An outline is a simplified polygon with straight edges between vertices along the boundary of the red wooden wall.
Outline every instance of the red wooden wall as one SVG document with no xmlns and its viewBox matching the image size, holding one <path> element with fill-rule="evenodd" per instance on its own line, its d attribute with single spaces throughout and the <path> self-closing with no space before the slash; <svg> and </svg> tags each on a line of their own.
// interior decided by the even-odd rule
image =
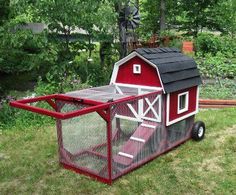
<svg viewBox="0 0 236 195">
<path fill-rule="evenodd" d="M 159 78 L 157 72 L 156 68 L 153 67 L 144 61 L 140 58 L 136 56 L 136 57 L 133 58 L 129 60 L 119 67 L 119 69 L 117 77 L 115 82 L 118 83 L 131 84 L 148 86 L 157 87 L 161 87 L 161 83 Z M 133 64 L 140 64 L 141 66 L 141 74 L 134 74 L 133 71 Z"/>
<path fill-rule="evenodd" d="M 197 86 L 191 88 L 174 92 L 170 94 L 169 109 L 169 122 L 170 122 L 178 118 L 182 117 L 195 111 L 196 111 L 197 97 Z M 178 94 L 185 92 L 186 92 L 189 91 L 189 101 L 188 99 L 189 104 L 188 111 L 187 111 L 183 113 L 178 114 Z"/>
</svg>

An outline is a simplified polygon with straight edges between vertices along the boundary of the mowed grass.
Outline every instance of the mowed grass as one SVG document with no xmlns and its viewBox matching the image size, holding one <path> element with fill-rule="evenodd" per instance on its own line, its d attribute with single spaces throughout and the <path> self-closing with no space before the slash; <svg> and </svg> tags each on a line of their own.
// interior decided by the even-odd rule
<svg viewBox="0 0 236 195">
<path fill-rule="evenodd" d="M 53 126 L 31 129 L 26 127 L 25 131 L 20 131 L 16 129 L 3 131 L 0 137 L 0 194 L 236 194 L 236 109 L 223 109 L 221 110 L 202 110 L 197 116 L 197 120 L 203 120 L 206 124 L 207 130 L 205 139 L 201 142 L 189 141 L 166 154 L 162 155 L 151 162 L 117 180 L 110 186 L 95 181 L 87 177 L 61 168 L 58 163 L 56 130 Z"/>
</svg>

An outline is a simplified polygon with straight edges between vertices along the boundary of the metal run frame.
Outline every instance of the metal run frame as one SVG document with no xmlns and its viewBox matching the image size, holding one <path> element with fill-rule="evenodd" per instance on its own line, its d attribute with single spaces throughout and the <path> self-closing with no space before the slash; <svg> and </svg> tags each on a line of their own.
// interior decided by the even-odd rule
<svg viewBox="0 0 236 195">
<path fill-rule="evenodd" d="M 95 147 L 90 150 L 83 151 L 83 153 L 90 153 L 93 155 L 98 156 L 102 158 L 107 158 L 107 168 L 108 174 L 107 178 L 101 176 L 96 172 L 84 167 L 77 167 L 71 164 L 66 161 L 60 159 L 60 163 L 64 168 L 72 170 L 78 173 L 84 174 L 104 183 L 111 185 L 114 180 L 131 171 L 152 160 L 161 154 L 165 153 L 173 148 L 189 139 L 190 135 L 186 136 L 184 139 L 180 140 L 170 147 L 164 151 L 155 153 L 146 158 L 139 162 L 127 168 L 114 176 L 112 176 L 112 172 L 114 169 L 112 159 L 112 140 L 116 138 L 118 132 L 112 135 L 112 119 L 116 116 L 112 116 L 111 111 L 112 107 L 119 103 L 128 103 L 134 100 L 138 100 L 142 99 L 147 100 L 148 97 L 154 95 L 158 95 L 159 98 L 162 94 L 162 90 L 158 91 L 152 92 L 146 94 L 142 94 L 135 96 L 126 97 L 115 101 L 105 103 L 88 99 L 85 99 L 70 97 L 68 95 L 58 94 L 44 96 L 33 98 L 14 101 L 9 104 L 14 107 L 23 109 L 40 114 L 56 118 L 57 131 L 59 148 L 58 150 L 60 155 L 62 152 L 71 155 L 63 148 L 62 131 L 61 120 L 69 119 L 89 113 L 96 112 L 105 120 L 107 125 L 106 132 L 106 142 Z M 56 105 L 57 100 L 67 102 L 80 103 L 89 107 L 78 110 L 65 113 L 59 112 L 62 110 Z M 100 147 L 106 145 L 107 147 L 107 156 L 103 156 L 99 153 L 93 151 L 96 147 Z M 48 104 L 53 109 L 51 110 L 37 107 L 36 104 L 30 105 L 32 103 L 41 102 L 41 101 L 49 103 Z M 165 108 L 163 108 L 162 118 L 163 120 L 162 122 L 164 125 L 166 120 L 165 115 Z M 166 98 L 161 98 L 163 107 L 165 107 Z M 151 102 L 146 102 L 149 106 L 148 110 L 152 109 L 151 105 L 154 104 Z M 81 153 L 76 155 L 83 154 Z M 157 99 L 154 100 L 157 101 Z"/>
</svg>

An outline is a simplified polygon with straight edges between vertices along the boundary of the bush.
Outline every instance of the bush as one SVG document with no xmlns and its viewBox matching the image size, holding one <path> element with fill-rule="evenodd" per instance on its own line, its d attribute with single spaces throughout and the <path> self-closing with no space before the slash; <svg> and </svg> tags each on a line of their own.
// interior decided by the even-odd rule
<svg viewBox="0 0 236 195">
<path fill-rule="evenodd" d="M 35 113 L 19 109 L 14 108 L 9 105 L 10 101 L 11 101 L 17 98 L 15 97 L 9 96 L 4 98 L 4 99 L 0 101 L 0 131 L 2 131 L 8 129 L 16 128 L 19 130 L 23 130 L 27 127 L 31 127 L 33 128 L 38 127 L 44 125 L 50 125 L 54 122 L 53 118 Z M 34 91 L 29 94 L 29 96 L 39 96 L 57 93 L 58 91 L 54 84 L 43 82 L 41 78 L 40 77 Z M 71 83 L 70 81 L 70 83 L 66 85 L 65 91 L 78 90 L 83 88 L 87 88 L 89 87 L 87 83 L 81 84 L 75 83 Z M 42 102 L 38 102 L 35 106 L 47 109 L 51 109 L 49 105 Z M 20 99 L 23 97 L 17 97 Z"/>
<path fill-rule="evenodd" d="M 40 34 L 34 34 L 29 30 L 17 30 L 13 31 L 14 27 L 10 25 L 3 28 L 0 34 L 0 71 L 8 73 L 17 73 L 21 72 L 34 70 L 36 69 L 48 67 L 55 62 L 56 58 L 54 51 L 54 47 L 48 44 L 47 33 L 44 32 Z"/>
<path fill-rule="evenodd" d="M 198 36 L 195 40 L 195 46 L 196 50 L 204 55 L 207 53 L 212 53 L 210 54 L 215 55 L 219 52 L 220 52 L 226 55 L 230 55 L 235 54 L 236 48 L 236 39 L 228 36 L 218 36 L 213 34 L 207 33 L 202 33 L 198 35 Z"/>
<path fill-rule="evenodd" d="M 215 55 L 210 54 L 212 53 L 207 53 L 203 58 L 201 54 L 199 54 L 196 58 L 196 60 L 199 66 L 201 73 L 204 77 L 211 78 L 219 77 L 222 78 L 235 78 L 236 76 L 236 59 L 228 59 L 228 57 L 223 54 L 219 52 Z"/>
<path fill-rule="evenodd" d="M 82 53 L 78 56 L 75 58 L 75 62 L 77 71 L 76 71 L 80 77 L 82 83 L 87 83 L 92 86 L 98 86 L 106 84 L 110 83 L 109 82 L 112 70 L 112 65 L 101 66 L 99 57 L 96 52 L 92 55 L 91 59 L 88 59 L 87 55 Z"/>
<path fill-rule="evenodd" d="M 12 98 L 10 99 L 6 99 L 1 101 L 0 106 L 1 106 L 0 111 L 0 131 L 3 131 L 8 129 L 12 129 L 23 130 L 27 127 L 27 128 L 31 127 L 34 128 L 47 124 L 52 124 L 53 121 L 52 118 L 45 116 L 37 114 L 27 111 L 10 107 L 9 102 L 10 100 L 14 100 Z M 48 107 L 44 106 L 44 108 L 48 108 L 49 106 Z"/>
<path fill-rule="evenodd" d="M 200 95 L 201 98 L 220 99 L 236 99 L 236 84 L 233 80 L 225 79 L 224 80 L 220 80 L 220 82 L 209 83 L 207 82 L 201 86 Z"/>
</svg>

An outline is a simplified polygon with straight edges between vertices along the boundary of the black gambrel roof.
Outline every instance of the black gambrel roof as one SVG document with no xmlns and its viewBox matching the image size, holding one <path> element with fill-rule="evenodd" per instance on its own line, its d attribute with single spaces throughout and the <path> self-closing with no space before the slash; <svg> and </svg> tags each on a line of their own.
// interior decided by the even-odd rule
<svg viewBox="0 0 236 195">
<path fill-rule="evenodd" d="M 195 60 L 181 53 L 181 51 L 177 49 L 173 48 L 139 48 L 135 50 L 135 51 L 152 63 L 156 65 L 158 68 L 165 92 L 169 93 L 194 86 L 196 86 L 202 83 L 201 78 Z"/>
</svg>

